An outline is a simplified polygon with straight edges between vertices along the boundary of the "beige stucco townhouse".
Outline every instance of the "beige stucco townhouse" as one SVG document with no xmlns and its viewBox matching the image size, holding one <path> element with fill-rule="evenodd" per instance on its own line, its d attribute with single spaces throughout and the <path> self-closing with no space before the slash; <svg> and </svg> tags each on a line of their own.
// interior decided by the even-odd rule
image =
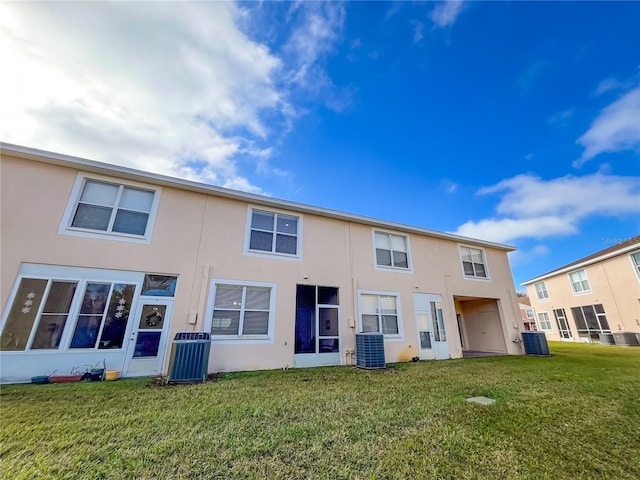
<svg viewBox="0 0 640 480">
<path fill-rule="evenodd" d="M 640 333 L 640 236 L 618 242 L 607 248 L 523 283 L 527 288 L 539 330 L 543 331 L 549 340 L 557 340 L 583 342 L 600 342 L 601 335 L 629 332 Z"/>
<path fill-rule="evenodd" d="M 123 376 L 167 374 L 173 336 L 181 331 L 207 331 L 212 335 L 208 371 L 214 372 L 354 364 L 355 333 L 382 331 L 386 362 L 462 357 L 467 350 L 520 355 L 517 300 L 507 254 L 513 247 L 192 182 L 14 145 L 1 144 L 1 265 L 0 381 L 7 382 L 29 381 L 30 376 L 69 372 L 72 368 L 106 362 L 107 368 L 120 370 Z"/>
</svg>

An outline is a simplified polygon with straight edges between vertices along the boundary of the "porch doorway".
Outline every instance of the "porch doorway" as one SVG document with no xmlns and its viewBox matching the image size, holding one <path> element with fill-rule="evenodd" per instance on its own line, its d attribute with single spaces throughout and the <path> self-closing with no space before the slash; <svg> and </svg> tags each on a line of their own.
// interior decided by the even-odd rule
<svg viewBox="0 0 640 480">
<path fill-rule="evenodd" d="M 141 297 L 135 312 L 134 321 L 130 336 L 123 376 L 149 376 L 161 374 L 167 340 L 168 331 L 173 305 L 173 300 L 163 299 L 154 299 Z"/>
<path fill-rule="evenodd" d="M 420 347 L 419 356 L 421 360 L 428 360 L 435 359 L 437 360 L 450 358 L 442 306 L 442 297 L 439 295 L 434 295 L 414 293 L 414 302 L 416 319 L 419 338 L 418 339 Z"/>
<path fill-rule="evenodd" d="M 454 297 L 456 311 L 460 316 L 460 333 L 463 338 L 463 357 L 474 355 L 478 353 L 491 354 L 508 354 L 505 338 L 505 334 L 497 299 L 466 297 Z"/>
<path fill-rule="evenodd" d="M 339 325 L 340 316 L 338 288 L 321 286 L 297 285 L 296 298 L 295 342 L 294 353 L 294 367 L 304 367 L 341 365 Z"/>
</svg>

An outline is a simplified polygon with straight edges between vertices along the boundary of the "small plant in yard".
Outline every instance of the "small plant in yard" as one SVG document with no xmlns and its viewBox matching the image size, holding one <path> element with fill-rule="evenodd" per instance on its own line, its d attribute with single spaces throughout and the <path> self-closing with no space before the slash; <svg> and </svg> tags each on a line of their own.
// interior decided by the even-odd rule
<svg viewBox="0 0 640 480">
<path fill-rule="evenodd" d="M 0 391 L 0 438 L 1 478 L 136 479 L 166 478 L 275 479 L 596 479 L 640 479 L 640 382 L 638 378 L 640 348 L 551 343 L 551 358 L 495 357 L 395 364 L 387 371 L 372 371 L 341 367 L 219 374 L 213 382 L 169 388 L 148 388 L 151 379 L 127 379 L 116 382 L 80 383 L 73 385 L 4 385 Z M 497 400 L 492 406 L 466 402 L 471 396 L 484 396 Z"/>
</svg>

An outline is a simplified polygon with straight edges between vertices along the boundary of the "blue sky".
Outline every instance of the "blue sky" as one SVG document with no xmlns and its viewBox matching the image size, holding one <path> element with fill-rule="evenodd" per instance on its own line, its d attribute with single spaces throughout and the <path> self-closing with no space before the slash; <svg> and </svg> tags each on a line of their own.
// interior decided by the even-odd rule
<svg viewBox="0 0 640 480">
<path fill-rule="evenodd" d="M 0 82 L 0 136 L 1 140 L 378 218 L 516 245 L 519 250 L 510 256 L 516 284 L 640 233 L 640 2 L 319 2 L 81 3 L 0 3 L 0 54 L 5 66 Z"/>
</svg>

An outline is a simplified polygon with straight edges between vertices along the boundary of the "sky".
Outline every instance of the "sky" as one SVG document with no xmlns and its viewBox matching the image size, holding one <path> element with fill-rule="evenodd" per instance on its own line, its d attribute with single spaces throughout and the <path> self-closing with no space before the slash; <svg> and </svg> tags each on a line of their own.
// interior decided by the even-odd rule
<svg viewBox="0 0 640 480">
<path fill-rule="evenodd" d="M 509 254 L 517 290 L 522 282 L 640 234 L 640 2 L 448 2 L 0 2 L 0 140 L 326 208 L 517 246 L 518 250 Z"/>
</svg>

